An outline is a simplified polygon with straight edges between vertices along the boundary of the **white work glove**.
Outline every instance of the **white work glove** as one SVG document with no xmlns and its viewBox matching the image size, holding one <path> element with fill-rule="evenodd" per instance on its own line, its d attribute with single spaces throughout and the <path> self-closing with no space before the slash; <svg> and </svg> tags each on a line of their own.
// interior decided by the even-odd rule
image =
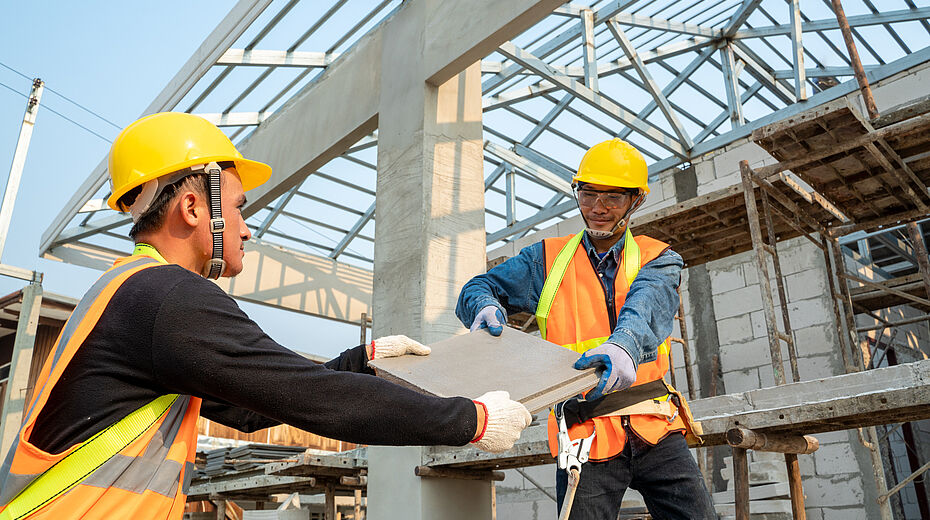
<svg viewBox="0 0 930 520">
<path fill-rule="evenodd" d="M 470 328 L 470 332 L 483 328 L 487 328 L 491 335 L 496 336 L 500 336 L 503 330 L 504 318 L 500 309 L 493 305 L 488 305 L 479 310 Z"/>
<path fill-rule="evenodd" d="M 393 335 L 376 339 L 372 343 L 372 347 L 371 360 L 401 356 L 408 354 L 423 355 L 427 355 L 431 353 L 431 348 L 403 335 Z"/>
<path fill-rule="evenodd" d="M 636 369 L 630 354 L 618 344 L 606 342 L 601 345 L 585 352 L 574 364 L 574 368 L 581 370 L 596 366 L 596 373 L 600 378 L 597 385 L 586 396 L 587 400 L 597 399 L 608 393 L 628 388 L 636 381 Z"/>
<path fill-rule="evenodd" d="M 487 452 L 498 453 L 511 449 L 520 436 L 523 430 L 532 422 L 533 418 L 523 404 L 510 400 L 509 393 L 505 391 L 492 391 L 484 394 L 474 401 L 483 404 L 486 411 L 486 423 L 484 431 L 478 439 L 472 442 L 480 449 Z"/>
</svg>

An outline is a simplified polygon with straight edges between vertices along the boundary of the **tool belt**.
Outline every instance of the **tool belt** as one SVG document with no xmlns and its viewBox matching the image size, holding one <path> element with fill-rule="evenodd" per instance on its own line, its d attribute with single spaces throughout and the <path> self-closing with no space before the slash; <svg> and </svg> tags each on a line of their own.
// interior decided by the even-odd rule
<svg viewBox="0 0 930 520">
<path fill-rule="evenodd" d="M 658 379 L 644 384 L 631 387 L 625 390 L 610 393 L 598 399 L 592 400 L 571 399 L 565 403 L 563 410 L 567 426 L 571 427 L 596 417 L 638 415 L 651 415 L 663 418 L 671 422 L 680 414 L 686 426 L 686 439 L 691 446 L 699 446 L 704 442 L 699 438 L 703 432 L 700 422 L 694 421 L 686 400 L 680 393 L 662 379 Z"/>
</svg>

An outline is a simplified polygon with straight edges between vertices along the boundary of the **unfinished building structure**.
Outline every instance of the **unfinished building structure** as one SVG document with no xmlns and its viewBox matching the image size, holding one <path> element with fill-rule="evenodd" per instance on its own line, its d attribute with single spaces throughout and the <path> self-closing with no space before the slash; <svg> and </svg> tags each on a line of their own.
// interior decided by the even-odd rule
<svg viewBox="0 0 930 520">
<path fill-rule="evenodd" d="M 256 237 L 247 254 L 245 271 L 224 287 L 239 298 L 351 324 L 372 317 L 373 334 L 404 333 L 428 343 L 465 331 L 452 313 L 459 287 L 493 260 L 543 237 L 577 232 L 580 226 L 568 181 L 585 147 L 614 135 L 627 139 L 650 159 L 651 195 L 633 221 L 633 230 L 670 242 L 687 260 L 675 377 L 694 397 L 718 444 L 736 416 L 764 422 L 770 432 L 819 433 L 820 450 L 797 458 L 792 483 L 803 484 L 809 518 L 918 518 L 927 514 L 927 493 L 921 477 L 905 482 L 928 459 L 925 426 L 908 420 L 927 416 L 923 369 L 888 369 L 871 379 L 853 371 L 923 360 L 930 347 L 926 322 L 930 284 L 921 219 L 928 217 L 926 87 L 930 73 L 930 9 L 906 0 L 895 6 L 858 0 L 844 1 L 848 16 L 837 16 L 838 1 L 799 5 L 798 0 L 692 0 L 445 2 L 422 0 L 319 4 L 294 0 L 240 0 L 145 112 L 172 110 L 195 112 L 224 127 L 245 155 L 273 165 L 272 181 L 250 193 L 245 213 Z M 461 452 L 373 447 L 345 458 L 309 458 L 245 476 L 224 488 L 204 483 L 200 495 L 256 498 L 283 491 L 350 493 L 367 486 L 370 514 L 386 518 L 472 518 L 553 516 L 551 465 L 522 469 L 494 487 L 490 469 L 549 463 L 534 429 L 508 458 L 471 460 Z M 104 159 L 43 235 L 40 255 L 102 269 L 129 250 L 128 217 L 102 208 L 107 192 Z M 728 448 L 706 448 L 697 453 L 716 492 L 736 491 L 722 512 L 744 515 L 745 449 L 727 463 Z M 753 402 L 800 410 L 817 386 L 860 404 L 832 420 L 760 418 Z M 747 511 L 789 515 L 795 497 Z M 414 467 L 446 466 L 447 479 L 418 477 Z M 845 389 L 818 380 L 849 373 L 859 387 Z M 855 392 L 875 393 L 872 380 L 899 400 L 871 401 Z M 795 381 L 803 385 L 757 395 L 750 392 Z M 807 428 L 780 430 L 773 425 L 780 420 Z"/>
</svg>

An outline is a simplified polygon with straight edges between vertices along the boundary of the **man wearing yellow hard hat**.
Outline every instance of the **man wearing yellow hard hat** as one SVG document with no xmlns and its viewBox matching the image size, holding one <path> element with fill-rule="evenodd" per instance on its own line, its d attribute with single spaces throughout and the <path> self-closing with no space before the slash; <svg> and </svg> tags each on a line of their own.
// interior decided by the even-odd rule
<svg viewBox="0 0 930 520">
<path fill-rule="evenodd" d="M 430 349 L 404 336 L 389 336 L 349 350 L 322 366 L 273 342 L 218 286 L 205 279 L 236 275 L 242 270 L 243 245 L 252 236 L 240 212 L 247 199 L 244 192 L 269 180 L 270 166 L 243 158 L 221 130 L 200 117 L 182 113 L 159 113 L 138 120 L 118 135 L 110 151 L 111 207 L 132 214 L 135 250 L 103 274 L 75 308 L 42 371 L 24 425 L 0 472 L 0 520 L 86 518 L 181 519 L 196 449 L 198 415 L 247 432 L 286 422 L 318 434 L 355 443 L 397 445 L 474 445 L 489 452 L 509 449 L 533 417 L 504 392 L 490 392 L 477 399 L 427 397 L 376 378 L 367 360 L 408 354 L 427 355 Z"/>
<path fill-rule="evenodd" d="M 641 153 L 623 140 L 614 139 L 592 146 L 583 157 L 571 184 L 586 228 L 574 235 L 545 239 L 521 250 L 519 254 L 465 284 L 460 294 L 455 314 L 473 330 L 485 328 L 493 335 L 500 335 L 507 313 L 534 312 L 543 338 L 580 354 L 575 369 L 596 368 L 600 381 L 581 399 L 570 400 L 556 408 L 560 418 L 564 418 L 570 440 L 594 438 L 589 445 L 588 462 L 582 464 L 573 503 L 565 499 L 568 482 L 566 471 L 557 471 L 556 479 L 559 508 L 569 502 L 571 519 L 616 519 L 625 490 L 630 487 L 641 492 L 653 518 L 716 518 L 706 486 L 687 447 L 686 438 L 698 443 L 699 425 L 693 424 L 685 401 L 663 379 L 669 368 L 669 340 L 678 303 L 677 293 L 683 261 L 667 244 L 645 236 L 632 236 L 628 220 L 649 193 L 647 165 Z M 549 415 L 549 445 L 554 457 L 559 456 L 559 426 L 554 414 Z"/>
</svg>

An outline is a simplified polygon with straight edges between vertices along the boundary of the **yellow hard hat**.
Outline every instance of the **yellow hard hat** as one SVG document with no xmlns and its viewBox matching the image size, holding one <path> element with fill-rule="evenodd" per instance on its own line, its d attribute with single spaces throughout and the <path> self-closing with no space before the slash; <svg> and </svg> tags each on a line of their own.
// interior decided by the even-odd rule
<svg viewBox="0 0 930 520">
<path fill-rule="evenodd" d="M 226 135 L 212 123 L 196 115 L 176 112 L 162 112 L 141 118 L 124 129 L 114 141 L 110 149 L 108 166 L 111 188 L 111 194 L 107 202 L 112 209 L 123 212 L 129 208 L 118 207 L 118 200 L 129 191 L 149 181 L 196 165 L 214 162 L 233 161 L 245 191 L 261 185 L 268 180 L 271 174 L 271 167 L 261 162 L 244 159 Z"/>
<path fill-rule="evenodd" d="M 587 183 L 627 188 L 640 188 L 645 193 L 649 193 L 647 165 L 643 156 L 638 150 L 628 143 L 618 138 L 615 138 L 592 146 L 585 154 L 573 179 L 573 183 Z"/>
</svg>

